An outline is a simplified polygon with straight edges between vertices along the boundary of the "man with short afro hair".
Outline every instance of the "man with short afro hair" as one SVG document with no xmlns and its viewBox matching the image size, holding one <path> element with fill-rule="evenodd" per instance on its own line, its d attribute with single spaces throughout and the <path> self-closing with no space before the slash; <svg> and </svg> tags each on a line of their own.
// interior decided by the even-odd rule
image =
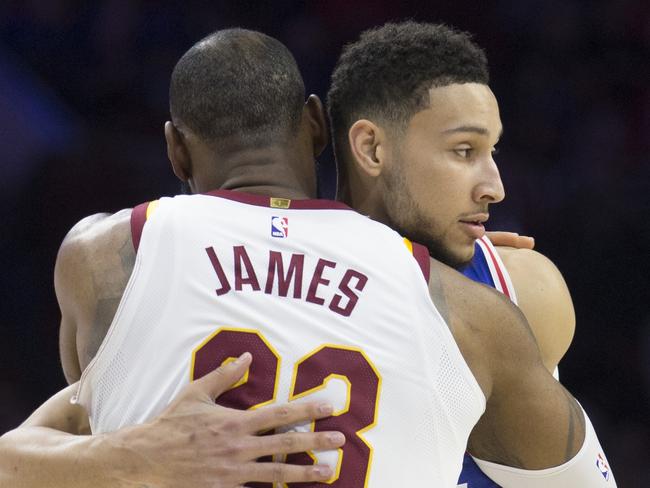
<svg viewBox="0 0 650 488">
<path fill-rule="evenodd" d="M 383 26 L 365 31 L 356 42 L 346 45 L 336 63 L 327 97 L 327 107 L 330 119 L 333 139 L 342 171 L 346 160 L 347 132 L 353 122 L 360 118 L 376 117 L 396 128 L 403 127 L 415 113 L 429 105 L 428 92 L 430 88 L 455 83 L 478 83 L 488 85 L 489 75 L 486 56 L 483 50 L 472 41 L 468 33 L 458 31 L 443 24 L 418 23 L 410 21 L 401 23 L 388 23 Z"/>
</svg>

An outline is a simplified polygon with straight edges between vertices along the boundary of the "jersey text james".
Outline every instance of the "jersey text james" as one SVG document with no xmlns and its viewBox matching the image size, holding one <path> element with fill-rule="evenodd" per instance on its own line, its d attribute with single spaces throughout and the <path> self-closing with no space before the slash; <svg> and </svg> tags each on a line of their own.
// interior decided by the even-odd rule
<svg viewBox="0 0 650 488">
<path fill-rule="evenodd" d="M 219 257 L 213 247 L 207 247 L 205 250 L 219 281 L 219 288 L 215 289 L 218 296 L 226 294 L 233 289 L 233 282 L 235 291 L 243 291 L 245 286 L 250 291 L 262 291 L 258 275 L 266 274 L 263 292 L 283 297 L 289 296 L 289 291 L 292 287 L 291 296 L 296 299 L 303 299 L 303 279 L 305 258 L 304 254 L 291 254 L 270 250 L 265 270 L 255 269 L 245 246 L 233 246 L 232 250 L 233 268 L 233 276 L 228 277 Z M 327 268 L 336 269 L 337 263 L 319 257 L 312 275 L 308 280 L 309 285 L 304 300 L 319 305 L 327 305 L 331 311 L 346 317 L 351 315 L 368 280 L 366 275 L 354 269 L 347 269 L 335 289 L 326 276 Z M 288 260 L 288 266 L 285 274 L 285 264 Z M 326 295 L 332 295 L 327 300 Z"/>
</svg>

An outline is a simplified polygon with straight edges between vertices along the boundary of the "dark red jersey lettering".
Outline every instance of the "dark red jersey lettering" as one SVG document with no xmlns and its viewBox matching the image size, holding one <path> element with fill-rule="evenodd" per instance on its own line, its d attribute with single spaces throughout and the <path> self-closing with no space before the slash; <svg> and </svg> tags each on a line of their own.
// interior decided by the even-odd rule
<svg viewBox="0 0 650 488">
<path fill-rule="evenodd" d="M 250 285 L 253 291 L 259 291 L 260 287 L 259 282 L 255 273 L 253 266 L 244 246 L 234 246 L 233 249 L 235 276 L 235 289 L 241 292 L 243 285 Z M 246 277 L 243 276 L 242 271 L 242 263 L 245 268 L 246 273 Z"/>
<path fill-rule="evenodd" d="M 345 307 L 341 307 L 341 301 L 343 297 L 339 294 L 335 294 L 329 306 L 329 309 L 346 317 L 350 316 L 358 301 L 359 295 L 353 292 L 350 286 L 352 278 L 356 278 L 356 282 L 354 287 L 358 292 L 362 292 L 368 280 L 367 276 L 362 273 L 355 270 L 348 269 L 342 279 L 338 289 L 349 299 Z"/>
<path fill-rule="evenodd" d="M 301 299 L 304 262 L 304 255 L 300 254 L 292 254 L 286 275 L 285 274 L 282 253 L 277 251 L 269 251 L 269 258 L 267 279 L 265 289 L 265 293 L 270 294 L 272 293 L 277 270 L 278 286 L 278 296 L 287 297 L 290 284 L 292 280 L 294 281 L 293 294 L 293 298 Z"/>
<path fill-rule="evenodd" d="M 318 261 L 311 281 L 309 287 L 306 301 L 320 305 L 324 305 L 325 300 L 317 296 L 317 290 L 319 285 L 329 286 L 330 280 L 323 278 L 322 275 L 325 267 L 335 268 L 337 263 L 320 258 Z"/>
<path fill-rule="evenodd" d="M 209 247 L 205 249 L 207 254 L 216 273 L 222 287 L 216 290 L 216 294 L 220 296 L 226 293 L 231 290 L 231 286 L 228 281 L 226 275 L 213 247 Z"/>
</svg>

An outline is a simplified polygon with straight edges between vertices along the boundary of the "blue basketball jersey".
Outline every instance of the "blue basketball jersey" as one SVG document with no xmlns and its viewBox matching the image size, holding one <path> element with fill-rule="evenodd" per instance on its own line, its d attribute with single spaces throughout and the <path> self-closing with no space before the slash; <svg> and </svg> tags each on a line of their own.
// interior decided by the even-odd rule
<svg viewBox="0 0 650 488">
<path fill-rule="evenodd" d="M 473 259 L 464 269 L 460 270 L 465 276 L 477 282 L 486 284 L 507 295 L 513 302 L 517 303 L 514 289 L 508 273 L 492 243 L 485 237 L 477 240 L 475 246 L 475 253 Z M 467 452 L 463 461 L 463 465 L 458 484 L 458 488 L 499 488 L 501 487 L 485 475 Z"/>
<path fill-rule="evenodd" d="M 517 305 L 516 295 L 508 272 L 503 263 L 494 245 L 485 237 L 477 240 L 475 244 L 475 253 L 471 262 L 464 268 L 460 270 L 462 274 L 476 282 L 483 283 L 492 287 L 509 297 Z"/>
</svg>

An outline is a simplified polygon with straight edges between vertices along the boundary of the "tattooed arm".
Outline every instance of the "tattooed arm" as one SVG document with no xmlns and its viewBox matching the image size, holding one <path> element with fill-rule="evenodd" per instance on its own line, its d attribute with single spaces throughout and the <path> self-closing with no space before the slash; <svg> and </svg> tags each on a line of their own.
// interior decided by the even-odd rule
<svg viewBox="0 0 650 488">
<path fill-rule="evenodd" d="M 71 229 L 60 247 L 55 268 L 55 288 L 62 315 L 60 333 L 60 353 L 65 376 L 69 383 L 75 382 L 97 352 L 110 326 L 133 268 L 135 260 L 135 253 L 131 239 L 130 222 L 130 208 L 114 214 L 98 214 L 83 219 Z"/>
</svg>

